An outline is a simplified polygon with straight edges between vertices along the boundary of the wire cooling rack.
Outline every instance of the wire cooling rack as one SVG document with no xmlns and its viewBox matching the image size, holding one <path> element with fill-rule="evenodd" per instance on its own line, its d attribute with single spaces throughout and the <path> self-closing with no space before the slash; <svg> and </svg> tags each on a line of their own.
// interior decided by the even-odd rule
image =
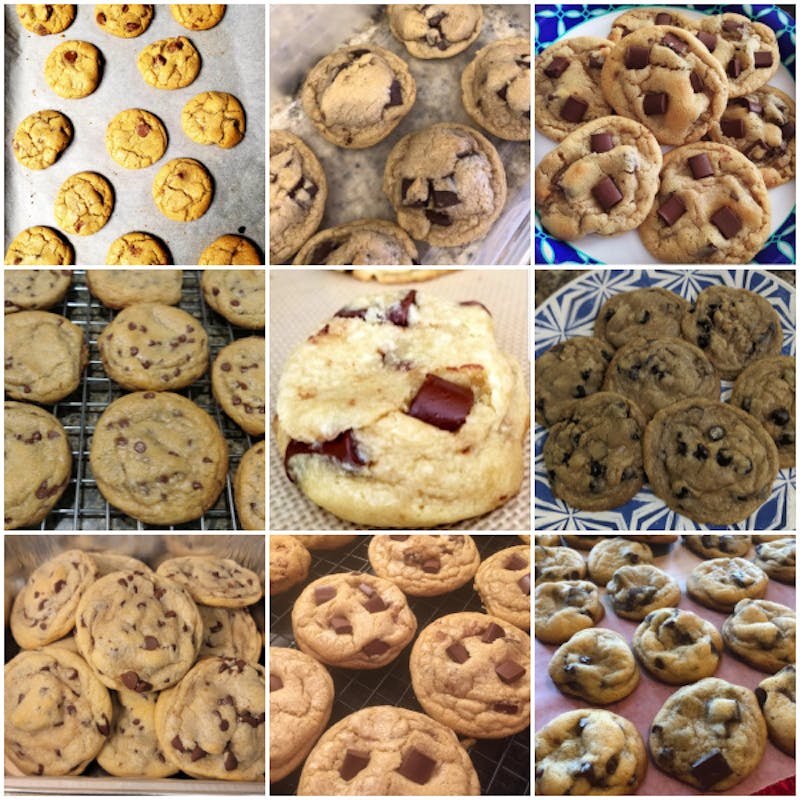
<svg viewBox="0 0 800 800">
<path fill-rule="evenodd" d="M 355 711 L 373 705 L 392 705 L 424 713 L 413 692 L 408 664 L 413 640 L 392 663 L 383 668 L 374 670 L 355 670 L 327 667 L 333 679 L 335 689 L 333 707 L 328 727 Z M 530 795 L 530 727 L 514 736 L 494 740 L 488 739 L 478 740 L 467 750 L 478 775 L 483 795 Z M 308 583 L 327 574 L 354 571 L 373 573 L 367 554 L 369 536 L 359 536 L 350 546 L 332 551 L 313 551 L 308 580 L 285 593 L 270 598 L 270 646 L 296 648 L 291 625 L 291 611 L 296 598 Z M 418 632 L 438 617 L 452 613 L 484 610 L 470 580 L 458 590 L 436 597 L 407 597 L 410 606 L 418 621 Z M 522 544 L 515 535 L 478 535 L 472 535 L 483 560 L 498 550 Z M 271 784 L 270 795 L 296 794 L 301 767 L 280 781 Z"/>
<path fill-rule="evenodd" d="M 72 477 L 69 485 L 56 506 L 39 526 L 39 530 L 165 530 L 164 526 L 147 525 L 132 518 L 107 503 L 97 487 L 89 461 L 90 444 L 97 420 L 109 404 L 127 392 L 106 376 L 97 347 L 98 336 L 117 312 L 107 308 L 91 295 L 85 283 L 85 270 L 74 270 L 72 286 L 62 303 L 48 310 L 62 315 L 83 329 L 89 349 L 89 360 L 81 382 L 75 392 L 48 409 L 60 420 L 68 435 L 73 458 Z M 212 394 L 210 370 L 218 351 L 236 339 L 253 335 L 254 331 L 236 328 L 206 305 L 200 286 L 202 270 L 183 270 L 182 296 L 179 307 L 200 321 L 208 336 L 209 352 L 209 369 L 202 377 L 180 392 L 210 414 L 220 428 L 229 448 L 229 471 L 224 488 L 216 503 L 200 519 L 168 528 L 172 530 L 238 530 L 240 526 L 235 511 L 233 492 L 233 477 L 242 455 L 255 442 L 217 406 Z"/>
</svg>

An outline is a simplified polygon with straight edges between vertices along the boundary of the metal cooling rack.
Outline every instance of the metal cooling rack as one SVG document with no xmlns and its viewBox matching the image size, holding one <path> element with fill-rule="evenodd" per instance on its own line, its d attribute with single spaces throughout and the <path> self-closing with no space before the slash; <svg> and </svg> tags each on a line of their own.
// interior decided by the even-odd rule
<svg viewBox="0 0 800 800">
<path fill-rule="evenodd" d="M 128 516 L 108 503 L 98 489 L 89 464 L 89 447 L 97 420 L 110 403 L 127 393 L 105 374 L 97 346 L 97 337 L 118 312 L 104 306 L 90 294 L 85 282 L 85 270 L 74 270 L 71 288 L 62 303 L 48 310 L 62 315 L 85 330 L 89 351 L 89 360 L 80 385 L 75 392 L 48 409 L 60 420 L 69 438 L 73 460 L 72 479 L 60 501 L 40 525 L 39 530 L 240 530 L 235 510 L 233 491 L 233 477 L 243 454 L 256 441 L 228 417 L 217 405 L 211 389 L 211 366 L 219 350 L 236 339 L 257 333 L 235 327 L 205 304 L 200 285 L 202 270 L 183 270 L 182 298 L 178 306 L 199 320 L 207 333 L 209 348 L 209 370 L 189 387 L 178 391 L 211 415 L 220 428 L 229 448 L 229 467 L 225 486 L 216 503 L 198 520 L 171 527 L 147 525 Z"/>
<path fill-rule="evenodd" d="M 327 667 L 335 686 L 333 707 L 328 727 L 355 711 L 373 705 L 392 705 L 424 713 L 413 692 L 408 664 L 413 640 L 396 659 L 384 668 L 373 670 L 355 670 Z M 508 738 L 477 740 L 467 751 L 479 777 L 482 795 L 530 795 L 530 727 Z M 374 574 L 366 554 L 370 536 L 359 536 L 350 546 L 332 551 L 312 551 L 312 561 L 308 578 L 304 583 L 282 594 L 270 598 L 270 646 L 296 647 L 291 624 L 291 610 L 297 597 L 308 583 L 327 574 L 356 571 Z M 435 619 L 446 614 L 468 611 L 484 611 L 471 580 L 458 590 L 436 597 L 407 597 L 410 606 L 418 621 L 418 632 Z M 473 535 L 482 560 L 499 550 L 522 544 L 516 536 L 502 535 Z M 296 794 L 301 766 L 281 780 L 270 785 L 270 795 Z"/>
</svg>

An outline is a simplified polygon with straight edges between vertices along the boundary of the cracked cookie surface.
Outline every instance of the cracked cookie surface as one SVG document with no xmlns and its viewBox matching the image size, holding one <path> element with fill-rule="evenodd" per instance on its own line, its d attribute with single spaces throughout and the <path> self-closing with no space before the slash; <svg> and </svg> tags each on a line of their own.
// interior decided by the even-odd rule
<svg viewBox="0 0 800 800">
<path fill-rule="evenodd" d="M 416 58 L 427 59 L 449 58 L 467 49 L 478 36 L 481 30 L 483 21 L 483 12 L 480 4 L 404 4 L 402 5 L 388 5 L 387 12 L 391 31 L 398 40 L 403 43 L 410 54 Z"/>
<path fill-rule="evenodd" d="M 117 114 L 108 124 L 105 137 L 106 147 L 112 158 L 119 164 L 127 169 L 139 169 L 152 165 L 162 157 L 167 147 L 167 133 L 161 121 L 153 114 L 142 109 L 127 109 Z"/>
<path fill-rule="evenodd" d="M 212 28 L 220 22 L 224 15 L 226 8 L 226 4 L 170 4 L 170 11 L 175 21 L 190 30 L 207 30 Z"/>
<path fill-rule="evenodd" d="M 70 244 L 54 229 L 44 226 L 34 226 L 21 231 L 11 242 L 6 253 L 4 261 L 6 265 L 68 266 L 74 264 L 74 253 Z"/>
<path fill-rule="evenodd" d="M 60 112 L 53 110 L 41 110 L 33 113 L 23 119 L 15 132 L 12 144 L 12 150 L 18 162 L 27 168 L 38 170 L 45 169 L 57 161 L 62 152 L 72 140 L 73 130 L 70 120 Z"/>
<path fill-rule="evenodd" d="M 139 70 L 146 83 L 154 88 L 172 90 L 186 87 L 194 81 L 200 71 L 201 57 L 188 38 L 182 36 L 152 42 L 140 52 L 137 61 Z"/>
<path fill-rule="evenodd" d="M 40 36 L 60 33 L 71 25 L 74 20 L 76 12 L 76 6 L 71 4 L 16 4 L 16 10 L 20 21 L 27 30 Z"/>
<path fill-rule="evenodd" d="M 206 213 L 211 202 L 213 194 L 213 186 L 210 174 L 200 162 L 189 158 L 177 158 L 166 163 L 155 176 L 152 188 L 152 196 L 157 207 L 165 216 L 176 221 L 186 222 L 198 219 Z"/>
<path fill-rule="evenodd" d="M 198 265 L 260 265 L 262 260 L 253 244 L 243 237 L 227 234 L 216 239 L 203 251 L 198 260 Z"/>
<path fill-rule="evenodd" d="M 54 215 L 61 229 L 69 233 L 85 236 L 95 233 L 105 226 L 113 211 L 115 200 L 113 188 L 107 179 L 101 175 L 91 172 L 80 172 L 68 177 L 61 186 L 56 197 Z"/>
<path fill-rule="evenodd" d="M 224 149 L 235 147 L 245 136 L 245 119 L 244 110 L 236 97 L 225 92 L 207 91 L 192 98 L 183 108 L 181 114 L 181 124 L 184 131 L 189 138 L 200 144 L 215 144 Z"/>
<path fill-rule="evenodd" d="M 121 266 L 148 265 L 168 265 L 172 263 L 169 253 L 163 243 L 156 237 L 143 232 L 130 232 L 113 241 L 106 256 L 106 264 Z M 87 282 L 91 273 L 87 273 Z M 178 299 L 170 302 L 177 303 Z M 143 296 L 142 301 L 147 301 Z"/>
<path fill-rule="evenodd" d="M 147 30 L 153 18 L 153 6 L 140 4 L 96 4 L 94 8 L 95 21 L 99 28 L 105 32 L 120 38 L 134 38 L 139 36 Z"/>
<path fill-rule="evenodd" d="M 46 81 L 55 93 L 64 98 L 71 99 L 81 98 L 93 93 L 99 84 L 102 60 L 101 52 L 92 44 L 84 41 L 73 40 L 62 43 L 52 50 L 45 62 L 44 73 Z"/>
</svg>

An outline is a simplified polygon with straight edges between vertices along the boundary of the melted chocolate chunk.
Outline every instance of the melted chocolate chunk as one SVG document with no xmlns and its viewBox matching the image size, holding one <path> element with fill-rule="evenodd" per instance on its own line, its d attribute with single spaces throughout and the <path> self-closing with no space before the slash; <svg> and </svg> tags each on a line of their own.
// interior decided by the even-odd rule
<svg viewBox="0 0 800 800">
<path fill-rule="evenodd" d="M 426 423 L 450 432 L 457 432 L 464 423 L 471 410 L 474 400 L 472 389 L 450 382 L 428 372 L 423 383 L 411 403 L 408 414 Z"/>
<path fill-rule="evenodd" d="M 397 303 L 395 303 L 388 308 L 386 316 L 387 320 L 398 327 L 407 327 L 409 323 L 408 314 L 412 305 L 415 305 L 416 297 L 416 290 L 411 290 Z"/>
<path fill-rule="evenodd" d="M 570 64 L 569 59 L 562 56 L 556 56 L 544 70 L 545 75 L 553 79 L 560 77 Z"/>
<path fill-rule="evenodd" d="M 348 429 L 340 434 L 334 439 L 326 442 L 309 444 L 295 440 L 291 440 L 288 445 L 284 457 L 284 465 L 288 476 L 293 480 L 292 476 L 288 469 L 289 460 L 294 456 L 302 454 L 312 454 L 329 456 L 351 467 L 357 467 L 365 465 L 367 461 L 362 458 L 358 451 L 357 444 L 352 430 Z"/>
<path fill-rule="evenodd" d="M 588 103 L 572 94 L 565 102 L 560 111 L 561 118 L 568 122 L 575 123 L 581 122 L 588 108 Z"/>
<path fill-rule="evenodd" d="M 315 588 L 314 596 L 316 605 L 320 605 L 332 599 L 338 593 L 334 586 L 327 586 L 323 585 Z"/>
<path fill-rule="evenodd" d="M 401 763 L 396 771 L 408 779 L 420 785 L 425 785 L 430 779 L 438 763 L 414 747 L 405 754 Z"/>
<path fill-rule="evenodd" d="M 497 639 L 505 636 L 505 632 L 502 627 L 493 622 L 490 622 L 481 639 L 482 642 L 487 643 L 492 643 Z"/>
<path fill-rule="evenodd" d="M 284 685 L 280 677 L 276 675 L 270 674 L 270 692 L 276 691 L 281 689 Z"/>
<path fill-rule="evenodd" d="M 370 760 L 370 754 L 366 752 L 348 749 L 339 770 L 339 774 L 343 780 L 349 781 L 367 766 Z"/>
<path fill-rule="evenodd" d="M 714 748 L 695 761 L 691 766 L 692 775 L 697 779 L 703 789 L 707 789 L 732 774 L 733 771 L 720 750 L 718 748 Z"/>
<path fill-rule="evenodd" d="M 650 54 L 651 48 L 642 46 L 631 46 L 626 49 L 624 60 L 626 68 L 636 70 L 645 68 L 650 63 Z"/>
<path fill-rule="evenodd" d="M 346 617 L 340 615 L 336 615 L 331 618 L 329 625 L 337 635 L 352 634 L 353 630 L 352 625 Z"/>
</svg>

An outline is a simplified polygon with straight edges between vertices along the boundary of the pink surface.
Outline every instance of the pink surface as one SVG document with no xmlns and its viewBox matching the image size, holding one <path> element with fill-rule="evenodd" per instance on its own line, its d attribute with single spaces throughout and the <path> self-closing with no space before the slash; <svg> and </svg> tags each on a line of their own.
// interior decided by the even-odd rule
<svg viewBox="0 0 800 800">
<path fill-rule="evenodd" d="M 607 706 L 599 706 L 629 719 L 637 728 L 647 747 L 649 726 L 667 698 L 681 687 L 665 684 L 656 680 L 640 665 L 641 679 L 635 690 L 623 700 Z M 556 716 L 567 711 L 591 706 L 588 702 L 561 694 L 548 675 L 547 666 L 558 645 L 546 645 L 535 639 L 535 693 L 534 726 L 537 731 Z M 674 576 L 680 584 L 682 593 L 679 607 L 696 613 L 716 626 L 720 631 L 727 614 L 709 609 L 693 601 L 685 592 L 686 577 L 701 560 L 679 542 L 654 549 L 656 566 Z M 768 741 L 764 757 L 756 770 L 743 781 L 727 791 L 713 794 L 748 795 L 795 774 L 796 762 Z M 690 795 L 703 793 L 660 771 L 650 757 L 647 773 L 637 795 Z M 726 649 L 714 676 L 753 690 L 768 674 L 746 665 Z M 603 587 L 599 587 L 606 614 L 597 627 L 607 628 L 622 634 L 630 644 L 638 622 L 619 618 L 612 609 Z M 796 587 L 769 580 L 765 599 L 796 609 Z M 752 547 L 746 558 L 752 560 L 756 552 Z M 589 551 L 579 551 L 586 560 Z"/>
</svg>

